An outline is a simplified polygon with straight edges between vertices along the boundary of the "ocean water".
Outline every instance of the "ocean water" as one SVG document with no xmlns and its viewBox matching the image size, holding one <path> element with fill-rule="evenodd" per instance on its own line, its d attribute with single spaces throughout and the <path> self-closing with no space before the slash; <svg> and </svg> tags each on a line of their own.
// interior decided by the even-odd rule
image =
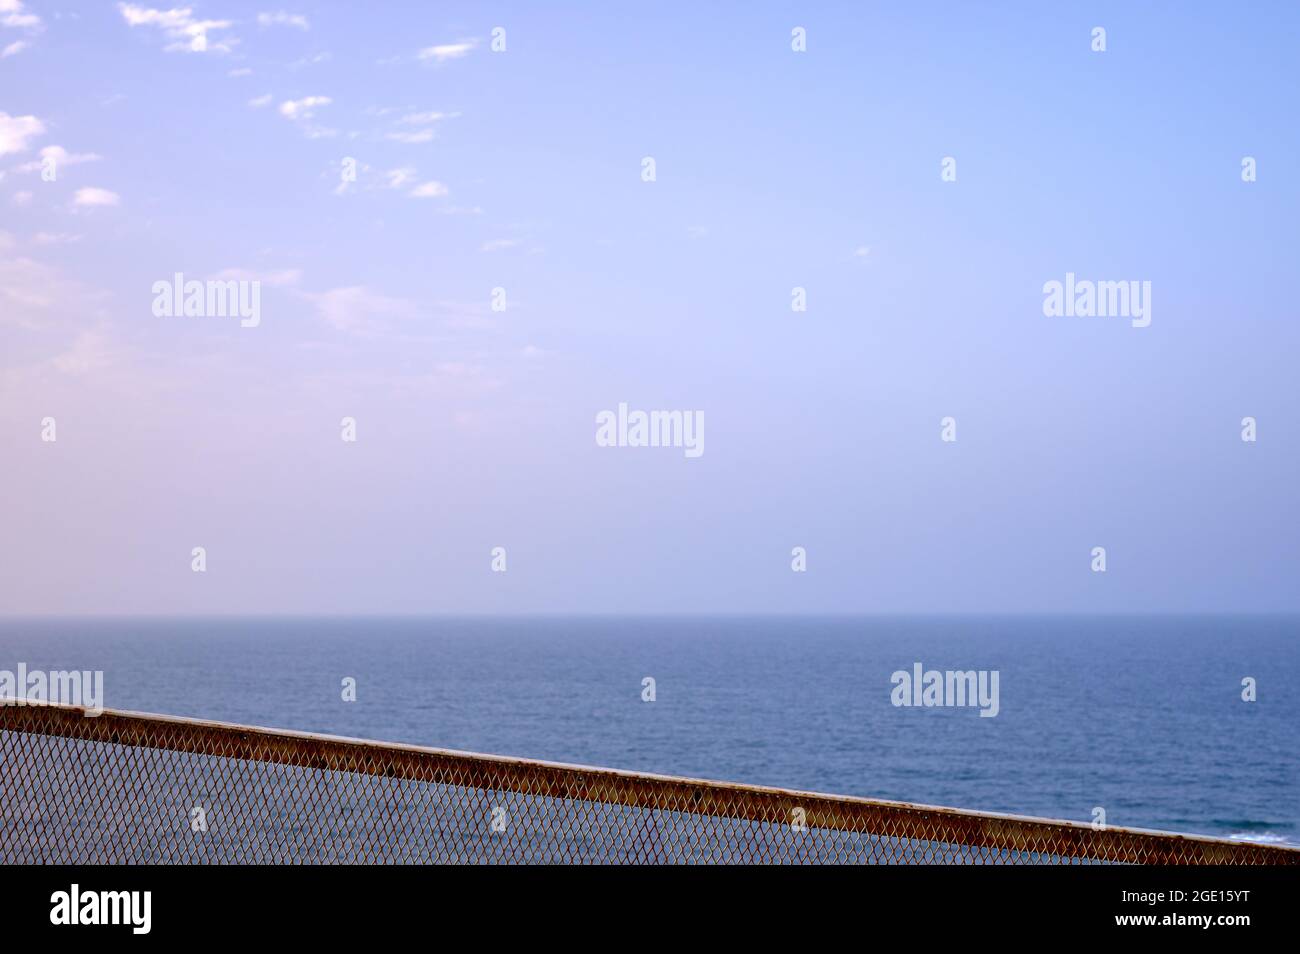
<svg viewBox="0 0 1300 954">
<path fill-rule="evenodd" d="M 1152 617 L 576 618 L 469 618 L 0 620 L 0 668 L 104 670 L 105 706 L 542 759 L 1085 821 L 1101 806 L 1111 824 L 1300 844 L 1300 617 Z M 890 676 L 917 663 L 928 669 L 999 671 L 999 713 L 982 719 L 977 708 L 895 707 Z M 1256 679 L 1258 701 L 1241 701 L 1243 677 Z M 344 677 L 357 680 L 357 701 L 341 700 Z M 642 679 L 655 679 L 656 701 L 642 702 Z"/>
</svg>

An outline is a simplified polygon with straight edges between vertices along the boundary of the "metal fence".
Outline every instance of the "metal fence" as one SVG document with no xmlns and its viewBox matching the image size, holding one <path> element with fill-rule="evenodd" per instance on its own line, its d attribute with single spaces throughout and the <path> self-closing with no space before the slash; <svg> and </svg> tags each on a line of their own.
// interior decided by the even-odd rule
<svg viewBox="0 0 1300 954">
<path fill-rule="evenodd" d="M 79 708 L 49 705 L 0 705 L 0 863 L 889 863 L 912 864 L 1131 863 L 1299 864 L 1300 850 L 1212 839 L 1079 824 L 541 762 L 109 710 L 90 718 Z"/>
</svg>

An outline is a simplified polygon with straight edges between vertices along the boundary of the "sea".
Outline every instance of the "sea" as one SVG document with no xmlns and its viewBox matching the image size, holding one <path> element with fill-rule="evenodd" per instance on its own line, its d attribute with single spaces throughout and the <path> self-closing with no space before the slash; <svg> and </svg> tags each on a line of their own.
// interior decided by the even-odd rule
<svg viewBox="0 0 1300 954">
<path fill-rule="evenodd" d="M 0 670 L 103 670 L 106 707 L 581 764 L 1071 820 L 1126 826 L 1300 845 L 1300 616 L 937 617 L 539 616 L 384 618 L 11 618 L 0 620 Z M 981 716 L 980 706 L 897 705 L 896 674 L 919 666 L 926 670 L 998 673 L 997 715 Z"/>
</svg>

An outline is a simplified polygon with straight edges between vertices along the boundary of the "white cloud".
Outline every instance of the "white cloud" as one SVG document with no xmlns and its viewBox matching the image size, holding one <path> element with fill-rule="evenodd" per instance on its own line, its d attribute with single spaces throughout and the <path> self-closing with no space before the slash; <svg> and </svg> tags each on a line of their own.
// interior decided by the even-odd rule
<svg viewBox="0 0 1300 954">
<path fill-rule="evenodd" d="M 77 189 L 74 198 L 74 205 L 84 207 L 93 207 L 116 206 L 120 203 L 120 197 L 115 193 L 106 189 L 95 187 Z"/>
<path fill-rule="evenodd" d="M 409 195 L 415 198 L 436 198 L 448 195 L 448 189 L 444 184 L 434 181 L 430 181 L 421 184 L 411 191 Z"/>
<path fill-rule="evenodd" d="M 249 100 L 247 105 L 253 108 L 261 108 L 270 105 L 273 99 L 272 94 L 268 93 Z"/>
<path fill-rule="evenodd" d="M 429 199 L 445 197 L 450 193 L 446 184 L 432 180 L 422 181 L 418 171 L 414 166 L 406 166 L 383 170 L 371 170 L 370 166 L 363 165 L 358 168 L 360 188 L 364 190 L 385 189 L 405 192 L 407 196 L 418 199 Z M 354 183 L 342 183 L 334 189 L 335 194 L 345 194 Z"/>
<path fill-rule="evenodd" d="M 84 236 L 80 234 L 38 232 L 33 237 L 34 244 L 43 245 L 50 245 L 69 244 L 81 241 Z"/>
<path fill-rule="evenodd" d="M 172 41 L 165 47 L 165 51 L 210 52 L 229 53 L 237 40 L 232 37 L 209 39 L 209 31 L 227 30 L 234 24 L 228 20 L 195 20 L 192 8 L 175 8 L 164 11 L 120 2 L 118 7 L 129 27 L 150 26 L 160 29 L 166 38 Z"/>
<path fill-rule="evenodd" d="M 244 67 L 230 70 L 227 75 L 232 78 L 238 78 L 252 75 L 254 71 L 250 68 Z"/>
<path fill-rule="evenodd" d="M 431 111 L 427 112 L 410 113 L 402 117 L 398 122 L 408 125 L 427 125 L 435 123 L 448 118 L 454 118 L 460 115 L 459 113 L 446 113 Z"/>
<path fill-rule="evenodd" d="M 516 247 L 523 243 L 521 239 L 494 239 L 483 243 L 480 250 L 484 252 L 492 252 L 505 250 Z"/>
<path fill-rule="evenodd" d="M 0 111 L 0 156 L 11 153 L 24 152 L 28 146 L 28 140 L 43 135 L 45 131 L 44 124 L 34 116 L 12 116 Z"/>
<path fill-rule="evenodd" d="M 82 374 L 105 367 L 112 363 L 113 353 L 109 346 L 106 336 L 99 332 L 84 331 L 76 336 L 68 350 L 54 357 L 52 363 L 56 369 L 66 374 Z"/>
<path fill-rule="evenodd" d="M 33 193 L 25 190 L 14 193 L 12 197 L 12 201 L 15 205 L 24 206 L 29 205 L 33 198 Z"/>
<path fill-rule="evenodd" d="M 433 140 L 434 136 L 433 130 L 428 129 L 411 132 L 395 132 L 386 134 L 386 138 L 393 141 L 410 144 L 416 144 L 429 142 Z"/>
<path fill-rule="evenodd" d="M 25 11 L 23 0 L 0 0 L 0 24 L 6 27 L 27 29 L 33 32 L 39 32 L 42 27 L 42 20 L 38 15 Z"/>
<path fill-rule="evenodd" d="M 281 26 L 289 26 L 304 30 L 310 30 L 310 23 L 305 16 L 298 14 L 291 14 L 284 11 L 275 12 L 262 12 L 257 15 L 257 21 L 260 27 Z"/>
<path fill-rule="evenodd" d="M 122 351 L 111 347 L 107 334 L 111 315 L 109 294 L 81 284 L 73 274 L 66 274 L 50 266 L 26 257 L 7 258 L 0 248 L 0 327 L 19 328 L 31 334 L 24 335 L 26 347 L 15 340 L 12 354 L 6 349 L 0 375 L 11 383 L 16 375 L 33 374 L 48 385 L 50 371 L 66 374 L 81 374 L 112 364 Z"/>
<path fill-rule="evenodd" d="M 870 246 L 859 246 L 853 250 L 853 257 L 860 259 L 864 259 L 870 256 Z"/>
<path fill-rule="evenodd" d="M 51 145 L 42 148 L 39 153 L 40 159 L 19 166 L 15 171 L 22 173 L 35 172 L 41 170 L 46 160 L 53 160 L 56 171 L 64 167 L 90 162 L 99 161 L 102 157 L 95 153 L 75 154 L 69 153 L 62 146 Z"/>
<path fill-rule="evenodd" d="M 304 293 L 304 297 L 316 306 L 319 316 L 329 325 L 340 331 L 359 332 L 372 332 L 383 326 L 388 318 L 410 318 L 415 316 L 416 310 L 409 302 L 376 294 L 361 286 L 354 286 L 333 289 L 322 293 Z"/>
<path fill-rule="evenodd" d="M 328 51 L 322 51 L 310 57 L 301 58 L 287 65 L 288 70 L 299 70 L 309 66 L 329 61 L 333 57 Z"/>
<path fill-rule="evenodd" d="M 302 273 L 297 269 L 287 269 L 276 271 L 264 272 L 235 268 L 230 268 L 222 271 L 213 276 L 215 280 L 226 281 L 255 281 L 270 287 L 288 287 L 297 285 L 301 281 Z"/>
<path fill-rule="evenodd" d="M 279 108 L 280 114 L 292 120 L 305 120 L 313 117 L 316 108 L 328 105 L 332 102 L 331 97 L 319 96 L 309 96 L 298 100 L 288 100 L 282 103 Z"/>
<path fill-rule="evenodd" d="M 30 44 L 26 41 L 20 40 L 11 43 L 4 47 L 0 54 L 0 59 L 7 58 L 17 54 L 28 48 Z"/>
<path fill-rule="evenodd" d="M 287 100 L 279 105 L 279 111 L 282 116 L 297 124 L 308 138 L 314 139 L 330 137 L 337 135 L 337 130 L 316 126 L 311 122 L 317 109 L 329 105 L 332 101 L 330 97 L 322 96 L 310 96 L 295 100 Z"/>
<path fill-rule="evenodd" d="M 386 180 L 389 188 L 395 189 L 399 189 L 415 181 L 418 172 L 412 167 L 402 167 L 402 168 L 390 170 L 385 173 Z"/>
<path fill-rule="evenodd" d="M 396 121 L 399 126 L 427 127 L 414 130 L 399 129 L 385 134 L 385 138 L 391 141 L 412 144 L 426 143 L 435 139 L 435 131 L 430 126 L 443 120 L 457 117 L 461 113 L 447 113 L 436 111 L 427 111 L 423 112 L 409 112 Z M 382 116 L 395 110 L 389 109 L 371 110 L 374 114 Z"/>
<path fill-rule="evenodd" d="M 442 63 L 452 59 L 464 57 L 478 46 L 479 41 L 475 39 L 461 40 L 455 43 L 435 45 L 420 50 L 417 55 L 420 60 L 432 60 L 437 63 Z"/>
<path fill-rule="evenodd" d="M 0 307 L 0 325 L 10 325 L 31 330 L 43 327 L 60 316 L 49 312 L 55 302 L 53 296 L 63 290 L 53 270 L 28 258 L 20 257 L 13 259 L 0 259 L 0 300 L 6 307 Z"/>
</svg>

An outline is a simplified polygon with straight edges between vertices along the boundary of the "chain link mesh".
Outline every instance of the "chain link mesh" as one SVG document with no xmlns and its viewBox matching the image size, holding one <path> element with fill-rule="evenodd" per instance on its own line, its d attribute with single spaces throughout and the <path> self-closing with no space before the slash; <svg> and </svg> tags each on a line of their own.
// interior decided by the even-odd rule
<svg viewBox="0 0 1300 954">
<path fill-rule="evenodd" d="M 917 864 L 1132 863 L 1299 864 L 1300 849 L 1034 819 L 616 771 L 114 711 L 88 718 L 79 708 L 49 705 L 0 705 L 0 863 L 848 863 Z"/>
</svg>

